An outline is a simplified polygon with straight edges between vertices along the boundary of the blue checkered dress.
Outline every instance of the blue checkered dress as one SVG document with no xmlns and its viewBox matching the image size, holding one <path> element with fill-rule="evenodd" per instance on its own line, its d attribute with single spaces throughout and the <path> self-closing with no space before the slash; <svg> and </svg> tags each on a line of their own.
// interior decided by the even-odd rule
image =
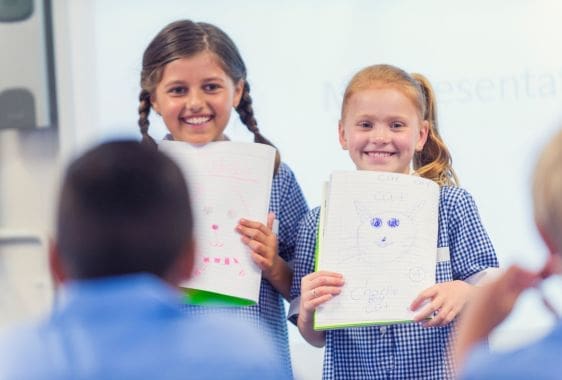
<svg viewBox="0 0 562 380">
<path fill-rule="evenodd" d="M 451 356 L 447 350 L 449 339 L 451 339 L 455 321 L 444 327 L 425 328 L 416 323 L 350 328 L 326 331 L 326 343 L 323 374 L 323 379 L 445 379 L 454 377 Z M 461 188 L 453 187 L 441 187 L 440 194 L 438 238 L 438 248 L 449 248 L 450 259 L 438 261 L 436 271 L 436 282 L 443 282 L 455 280 L 463 280 L 489 267 L 498 267 L 498 262 L 492 244 L 481 223 L 476 206 L 470 194 Z M 319 214 L 319 208 L 315 208 L 308 213 L 300 224 L 295 255 L 295 270 L 291 293 L 291 299 L 298 301 L 301 279 L 314 270 L 314 254 Z M 289 318 L 296 324 L 296 315 Z"/>
<path fill-rule="evenodd" d="M 248 321 L 259 329 L 264 330 L 272 336 L 279 354 L 283 361 L 287 374 L 287 378 L 292 378 L 292 371 L 288 340 L 287 325 L 282 295 L 266 280 L 262 278 L 258 305 L 244 307 L 218 308 L 185 305 L 184 309 L 191 314 L 200 314 L 221 312 Z M 308 207 L 301 189 L 291 169 L 286 164 L 281 163 L 278 172 L 273 178 L 269 209 L 274 213 L 279 221 L 278 240 L 279 255 L 286 261 L 293 261 L 297 230 L 299 222 L 308 211 Z"/>
</svg>

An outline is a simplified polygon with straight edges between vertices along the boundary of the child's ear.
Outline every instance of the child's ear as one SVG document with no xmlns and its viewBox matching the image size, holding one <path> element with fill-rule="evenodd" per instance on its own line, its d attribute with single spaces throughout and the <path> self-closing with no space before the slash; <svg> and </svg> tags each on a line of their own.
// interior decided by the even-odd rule
<svg viewBox="0 0 562 380">
<path fill-rule="evenodd" d="M 418 152 L 422 151 L 424 146 L 427 141 L 428 136 L 429 134 L 429 130 L 430 126 L 429 125 L 429 121 L 425 120 L 421 123 L 421 124 L 419 132 L 418 141 L 417 141 L 415 150 Z"/>
<path fill-rule="evenodd" d="M 338 125 L 338 129 L 339 141 L 342 148 L 342 149 L 346 150 L 348 149 L 348 145 L 347 138 L 345 134 L 345 129 L 343 125 L 342 121 L 340 118 Z"/>
<path fill-rule="evenodd" d="M 60 257 L 60 252 L 57 244 L 53 239 L 49 239 L 48 255 L 48 259 L 49 269 L 56 288 L 65 281 L 67 277 L 65 273 L 64 267 Z"/>
<path fill-rule="evenodd" d="M 244 79 L 240 79 L 235 85 L 233 101 L 233 108 L 237 108 L 241 100 L 242 94 L 243 96 L 245 80 Z"/>
<path fill-rule="evenodd" d="M 151 105 L 155 112 L 159 115 L 161 115 L 161 114 L 158 102 L 154 94 L 151 94 L 150 97 L 150 101 Z"/>
<path fill-rule="evenodd" d="M 168 282 L 173 285 L 176 286 L 191 277 L 192 272 L 194 265 L 195 246 L 195 242 L 192 240 L 184 247 L 183 251 L 176 260 L 176 261 L 172 266 L 165 279 Z"/>
</svg>

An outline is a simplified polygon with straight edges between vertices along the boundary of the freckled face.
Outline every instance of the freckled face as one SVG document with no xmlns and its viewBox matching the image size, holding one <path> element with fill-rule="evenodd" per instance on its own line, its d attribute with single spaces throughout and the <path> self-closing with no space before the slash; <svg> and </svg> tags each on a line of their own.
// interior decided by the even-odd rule
<svg viewBox="0 0 562 380">
<path fill-rule="evenodd" d="M 181 58 L 166 64 L 163 70 L 162 77 L 151 97 L 152 106 L 162 117 L 167 128 L 175 140 L 188 142 L 194 144 L 203 144 L 224 139 L 223 133 L 228 123 L 233 108 L 239 104 L 243 88 L 243 80 L 236 83 L 227 75 L 218 63 L 216 56 L 212 53 L 206 51 L 190 57 Z"/>
<path fill-rule="evenodd" d="M 426 141 L 428 132 L 428 122 L 422 120 L 414 103 L 399 89 L 391 87 L 370 87 L 356 92 L 349 97 L 344 107 L 342 118 L 339 123 L 339 140 L 343 149 L 348 150 L 351 158 L 359 170 L 386 171 L 406 174 L 410 172 L 411 162 L 416 151 L 421 151 Z"/>
</svg>

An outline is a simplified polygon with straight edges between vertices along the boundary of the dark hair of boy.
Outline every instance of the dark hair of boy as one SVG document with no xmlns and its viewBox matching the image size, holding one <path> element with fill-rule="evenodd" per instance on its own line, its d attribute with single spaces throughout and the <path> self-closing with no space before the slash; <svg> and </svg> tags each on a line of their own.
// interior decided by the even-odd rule
<svg viewBox="0 0 562 380">
<path fill-rule="evenodd" d="M 68 278 L 83 279 L 143 272 L 150 273 L 169 280 L 175 263 L 187 249 L 191 250 L 193 222 L 188 189 L 181 171 L 172 160 L 156 150 L 149 149 L 134 141 L 115 141 L 103 144 L 87 152 L 68 167 L 63 183 L 59 203 L 57 226 L 57 245 L 62 273 Z"/>
</svg>

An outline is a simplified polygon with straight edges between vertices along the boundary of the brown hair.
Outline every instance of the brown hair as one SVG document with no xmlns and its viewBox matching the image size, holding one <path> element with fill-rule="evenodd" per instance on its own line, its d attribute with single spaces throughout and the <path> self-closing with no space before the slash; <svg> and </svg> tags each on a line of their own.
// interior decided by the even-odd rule
<svg viewBox="0 0 562 380">
<path fill-rule="evenodd" d="M 458 185 L 459 181 L 453 169 L 451 156 L 439 133 L 438 127 L 434 92 L 428 80 L 421 74 L 409 74 L 403 70 L 391 65 L 381 64 L 366 67 L 353 76 L 345 91 L 342 106 L 342 118 L 348 100 L 354 93 L 376 85 L 397 87 L 411 100 L 418 110 L 422 120 L 428 121 L 429 127 L 427 140 L 422 150 L 414 154 L 413 161 L 413 168 L 422 177 L 433 180 L 442 186 Z"/>
<path fill-rule="evenodd" d="M 244 83 L 240 102 L 236 108 L 241 121 L 254 136 L 254 142 L 275 146 L 269 140 L 262 135 L 258 128 L 254 114 L 245 64 L 236 46 L 227 34 L 217 27 L 211 24 L 186 20 L 178 20 L 164 27 L 154 38 L 145 50 L 143 57 L 140 85 L 142 89 L 139 96 L 139 118 L 138 123 L 142 136 L 142 143 L 152 146 L 156 146 L 156 142 L 148 133 L 149 122 L 148 117 L 151 107 L 150 98 L 161 79 L 163 70 L 166 64 L 180 58 L 190 57 L 205 51 L 213 53 L 221 67 L 236 85 L 242 79 Z M 276 156 L 275 171 L 279 167 L 280 157 L 278 150 Z"/>
<path fill-rule="evenodd" d="M 57 216 L 57 241 L 62 264 L 70 278 L 91 278 L 142 272 L 147 272 L 165 278 L 193 238 L 193 220 L 188 190 L 182 172 L 172 160 L 158 150 L 150 149 L 135 141 L 115 141 L 102 144 L 86 152 L 72 163 L 66 171 L 60 195 Z"/>
</svg>

